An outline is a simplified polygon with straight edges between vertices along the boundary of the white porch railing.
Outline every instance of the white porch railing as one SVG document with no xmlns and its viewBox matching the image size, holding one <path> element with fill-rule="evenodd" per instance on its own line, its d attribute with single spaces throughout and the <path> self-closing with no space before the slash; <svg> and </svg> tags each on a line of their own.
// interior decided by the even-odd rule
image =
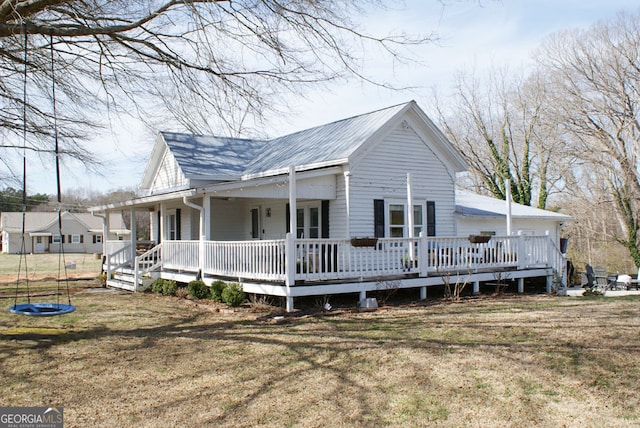
<svg viewBox="0 0 640 428">
<path fill-rule="evenodd" d="M 163 241 L 160 252 L 159 247 L 137 258 L 137 262 L 145 265 L 137 268 L 146 271 L 158 268 L 183 272 L 200 272 L 204 275 L 220 276 L 252 280 L 283 281 L 293 285 L 297 281 L 363 279 L 405 274 L 432 275 L 441 272 L 466 272 L 489 269 L 552 267 L 558 272 L 563 272 L 562 257 L 557 257 L 555 247 L 548 236 L 494 237 L 485 243 L 472 243 L 466 238 L 455 237 L 383 238 L 370 240 L 312 239 L 290 239 L 294 250 L 287 252 L 287 240 L 233 241 Z M 113 266 L 121 266 L 130 252 L 125 244 L 108 257 Z M 295 263 L 295 269 L 287 269 L 287 254 L 291 254 L 289 262 Z"/>
<path fill-rule="evenodd" d="M 206 241 L 204 247 L 205 255 L 204 259 L 203 274 L 263 280 L 271 280 L 276 281 L 285 279 L 285 240 L 263 240 L 261 241 Z"/>
<path fill-rule="evenodd" d="M 166 269 L 195 272 L 199 271 L 199 241 L 195 240 L 184 240 L 180 241 L 162 241 L 162 266 Z"/>
<path fill-rule="evenodd" d="M 128 265 L 133 266 L 131 255 L 131 241 L 107 241 L 105 244 L 107 272 L 111 272 L 112 270 L 116 270 Z"/>
</svg>

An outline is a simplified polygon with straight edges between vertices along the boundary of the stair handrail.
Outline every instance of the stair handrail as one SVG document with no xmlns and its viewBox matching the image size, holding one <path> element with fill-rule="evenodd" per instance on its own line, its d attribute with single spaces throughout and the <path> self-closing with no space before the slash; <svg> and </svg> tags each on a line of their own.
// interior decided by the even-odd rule
<svg viewBox="0 0 640 428">
<path fill-rule="evenodd" d="M 142 254 L 135 257 L 134 268 L 134 285 L 137 291 L 140 278 L 149 273 L 162 267 L 162 242 Z"/>
</svg>

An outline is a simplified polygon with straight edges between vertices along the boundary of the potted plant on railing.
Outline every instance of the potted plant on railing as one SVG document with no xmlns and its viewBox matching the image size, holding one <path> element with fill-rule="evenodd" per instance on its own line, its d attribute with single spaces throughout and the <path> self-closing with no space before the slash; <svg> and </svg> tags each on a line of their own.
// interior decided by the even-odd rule
<svg viewBox="0 0 640 428">
<path fill-rule="evenodd" d="M 362 238 L 352 238 L 351 241 L 351 245 L 354 247 L 374 247 L 377 245 L 378 239 L 379 238 L 375 238 L 366 237 Z"/>
<path fill-rule="evenodd" d="M 468 240 L 469 238 L 470 243 L 476 243 L 474 244 L 482 243 L 486 243 L 491 239 L 491 235 L 469 235 Z"/>
</svg>

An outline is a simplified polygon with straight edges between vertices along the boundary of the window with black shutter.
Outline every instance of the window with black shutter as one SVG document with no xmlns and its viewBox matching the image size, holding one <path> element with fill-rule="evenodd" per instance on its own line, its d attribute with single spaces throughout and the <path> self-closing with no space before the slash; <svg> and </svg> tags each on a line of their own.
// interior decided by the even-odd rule
<svg viewBox="0 0 640 428">
<path fill-rule="evenodd" d="M 427 209 L 427 236 L 436 236 L 436 218 L 435 201 L 426 201 Z"/>
</svg>

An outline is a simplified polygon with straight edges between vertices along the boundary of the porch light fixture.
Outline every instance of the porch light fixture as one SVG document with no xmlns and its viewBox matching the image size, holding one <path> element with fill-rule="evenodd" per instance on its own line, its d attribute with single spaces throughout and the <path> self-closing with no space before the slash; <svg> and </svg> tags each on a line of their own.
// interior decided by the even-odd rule
<svg viewBox="0 0 640 428">
<path fill-rule="evenodd" d="M 271 216 L 271 208 L 266 208 L 266 217 L 270 218 Z"/>
</svg>

